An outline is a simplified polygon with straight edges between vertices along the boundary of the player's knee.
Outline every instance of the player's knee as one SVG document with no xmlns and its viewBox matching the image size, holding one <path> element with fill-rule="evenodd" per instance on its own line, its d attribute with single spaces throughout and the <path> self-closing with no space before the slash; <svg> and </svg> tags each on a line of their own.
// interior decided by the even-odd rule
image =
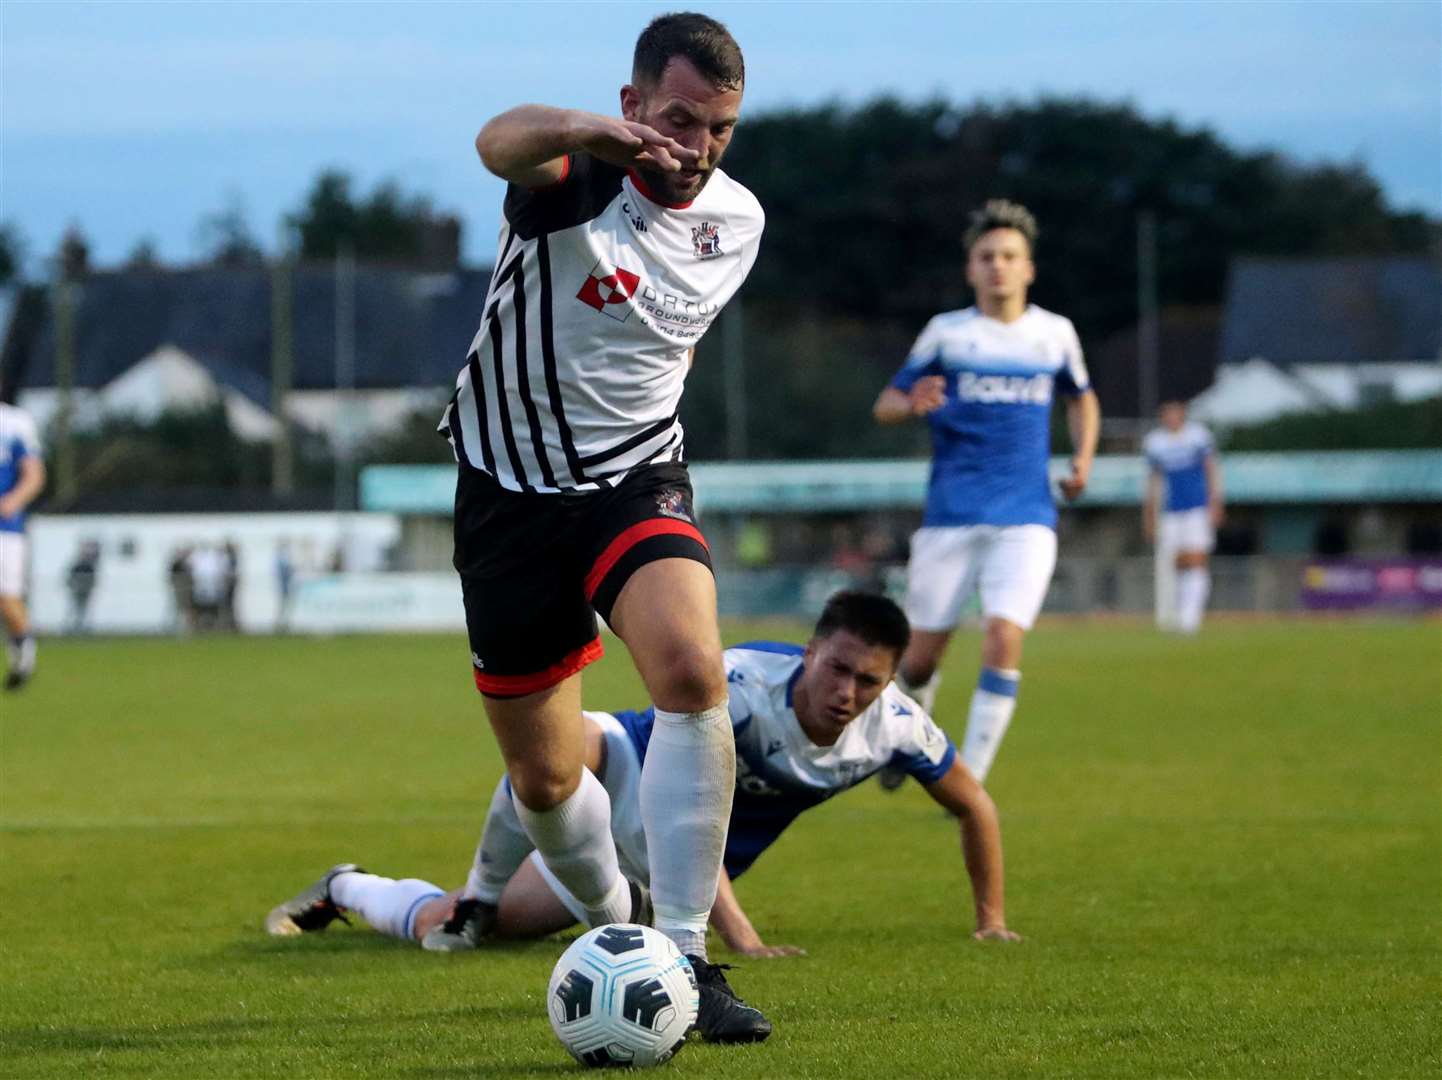
<svg viewBox="0 0 1442 1080">
<path fill-rule="evenodd" d="M 990 619 L 986 626 L 983 642 L 983 662 L 989 667 L 1016 668 L 1020 662 L 1024 632 L 1020 626 L 1003 619 Z"/>
<path fill-rule="evenodd" d="M 542 812 L 553 809 L 562 803 L 574 793 L 580 782 L 580 770 L 567 770 L 543 763 L 513 765 L 509 771 L 512 789 L 518 801 L 531 811 Z"/>
<path fill-rule="evenodd" d="M 648 688 L 657 707 L 673 712 L 698 712 L 714 706 L 725 696 L 725 676 L 720 654 L 715 650 L 688 643 L 676 643 L 667 647 L 652 668 L 653 674 L 651 680 L 657 684 Z"/>
</svg>

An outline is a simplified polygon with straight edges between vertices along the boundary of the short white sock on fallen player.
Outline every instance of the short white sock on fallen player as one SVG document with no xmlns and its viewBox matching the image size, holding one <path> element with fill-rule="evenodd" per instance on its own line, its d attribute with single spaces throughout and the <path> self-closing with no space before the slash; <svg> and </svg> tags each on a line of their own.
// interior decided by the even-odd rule
<svg viewBox="0 0 1442 1080">
<path fill-rule="evenodd" d="M 487 904 L 498 905 L 504 888 L 530 853 L 535 849 L 516 812 L 509 779 L 504 776 L 497 784 L 462 896 L 477 899 Z"/>
<path fill-rule="evenodd" d="M 429 882 L 418 879 L 395 879 L 362 872 L 341 872 L 330 881 L 330 897 L 338 907 L 357 913 L 379 933 L 404 940 L 414 940 L 414 922 L 417 911 L 426 900 L 443 896 L 445 891 Z"/>
</svg>

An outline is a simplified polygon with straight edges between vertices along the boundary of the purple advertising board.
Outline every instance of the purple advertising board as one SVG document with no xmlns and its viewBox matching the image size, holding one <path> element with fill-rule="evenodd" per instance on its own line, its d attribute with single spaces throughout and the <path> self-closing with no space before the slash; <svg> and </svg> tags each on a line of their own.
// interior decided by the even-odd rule
<svg viewBox="0 0 1442 1080">
<path fill-rule="evenodd" d="M 1301 598 L 1303 607 L 1309 610 L 1334 611 L 1383 610 L 1388 611 L 1442 611 L 1442 558 L 1345 558 L 1312 561 L 1303 568 Z"/>
</svg>

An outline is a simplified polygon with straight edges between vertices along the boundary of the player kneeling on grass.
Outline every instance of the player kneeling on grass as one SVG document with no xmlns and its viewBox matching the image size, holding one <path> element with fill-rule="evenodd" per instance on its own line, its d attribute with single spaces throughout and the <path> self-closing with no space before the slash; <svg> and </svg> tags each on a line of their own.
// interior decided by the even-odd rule
<svg viewBox="0 0 1442 1080">
<path fill-rule="evenodd" d="M 892 680 L 910 633 L 903 612 L 886 597 L 845 591 L 830 598 L 807 646 L 757 641 L 724 651 L 736 752 L 736 787 L 718 895 L 709 920 L 732 951 L 755 958 L 798 955 L 801 948 L 766 945 L 739 904 L 732 885 L 802 812 L 860 783 L 884 767 L 897 767 L 918 780 L 937 803 L 960 818 L 961 848 L 973 891 L 977 939 L 1020 940 L 1005 924 L 1002 845 L 996 807 L 943 732 Z M 491 938 L 524 938 L 548 935 L 583 920 L 585 911 L 540 860 L 516 816 L 507 778 L 496 789 L 466 887 L 449 894 L 427 881 L 378 877 L 347 863 L 334 867 L 319 882 L 271 912 L 265 923 L 271 934 L 290 935 L 323 929 L 344 911 L 355 911 L 380 932 L 442 951 L 469 949 Z M 611 796 L 612 829 L 621 865 L 643 910 L 648 861 L 639 807 L 639 777 L 655 721 L 650 709 L 644 712 L 586 712 L 586 763 Z"/>
</svg>

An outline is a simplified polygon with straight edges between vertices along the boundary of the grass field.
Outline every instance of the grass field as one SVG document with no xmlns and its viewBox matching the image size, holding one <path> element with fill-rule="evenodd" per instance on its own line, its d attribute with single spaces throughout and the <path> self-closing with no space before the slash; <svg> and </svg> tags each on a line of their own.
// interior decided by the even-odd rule
<svg viewBox="0 0 1442 1080">
<path fill-rule="evenodd" d="M 970 903 L 953 827 L 914 785 L 892 797 L 869 783 L 804 817 L 737 887 L 764 937 L 809 948 L 807 959 L 744 962 L 732 981 L 774 1018 L 776 1035 L 760 1048 L 690 1047 L 666 1068 L 678 1075 L 731 1077 L 1438 1076 L 1442 1063 L 1442 631 L 1432 623 L 1213 623 L 1198 641 L 1167 639 L 1137 625 L 1046 624 L 1030 638 L 1020 709 L 989 785 L 1004 814 L 1010 921 L 1027 939 L 1017 946 L 970 942 Z M 54 642 L 43 645 L 40 676 L 23 695 L 0 699 L 0 1076 L 527 1077 L 575 1071 L 548 1029 L 542 998 L 559 940 L 443 957 L 344 926 L 307 939 L 268 939 L 259 927 L 265 911 L 341 859 L 450 886 L 462 880 L 499 764 L 469 680 L 464 639 L 456 637 Z M 620 646 L 588 678 L 588 705 L 630 708 L 642 697 Z M 968 637 L 953 652 L 938 719 L 958 738 L 977 645 Z M 757 635 L 757 627 L 727 626 L 730 641 Z"/>
</svg>

